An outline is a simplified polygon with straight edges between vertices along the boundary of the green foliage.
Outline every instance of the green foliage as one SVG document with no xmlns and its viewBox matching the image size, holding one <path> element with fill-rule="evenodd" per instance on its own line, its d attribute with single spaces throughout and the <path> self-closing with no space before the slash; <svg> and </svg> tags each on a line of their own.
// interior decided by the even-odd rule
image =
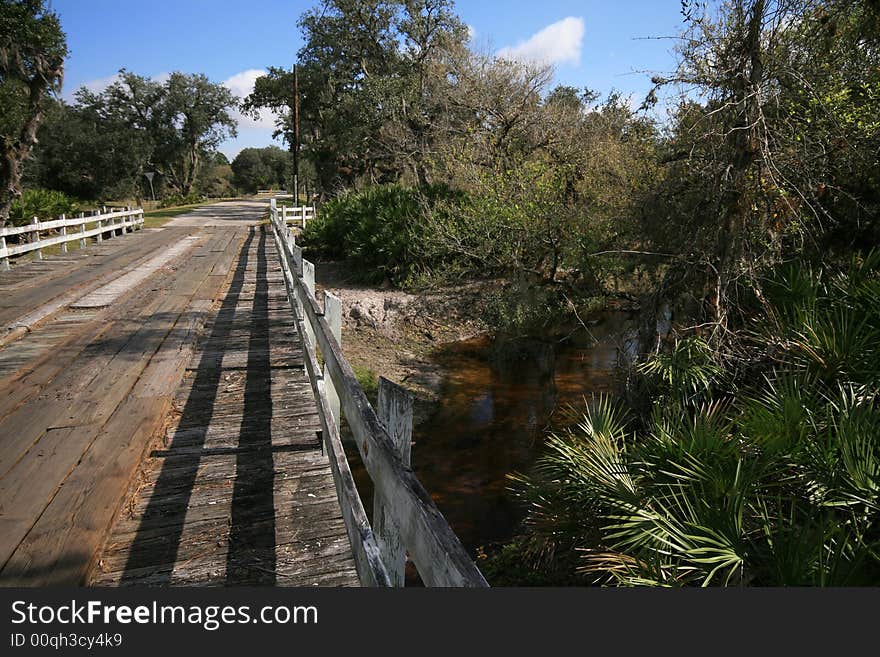
<svg viewBox="0 0 880 657">
<path fill-rule="evenodd" d="M 27 173 L 32 184 L 54 188 L 82 198 L 149 197 L 150 189 L 145 173 L 155 173 L 153 185 L 159 199 L 167 192 L 184 196 L 199 192 L 221 195 L 231 192 L 227 160 L 219 161 L 216 148 L 225 138 L 236 135 L 236 123 L 230 112 L 238 105 L 230 90 L 222 85 L 210 82 L 203 74 L 189 75 L 176 72 L 160 83 L 122 69 L 117 80 L 98 94 L 83 88 L 77 91 L 75 104 L 55 103 L 40 131 L 40 143 Z"/>
<path fill-rule="evenodd" d="M 256 193 L 258 189 L 284 189 L 288 182 L 288 170 L 290 166 L 290 154 L 275 146 L 263 148 L 246 148 L 240 151 L 232 163 L 235 186 L 244 192 L 252 194 Z"/>
<path fill-rule="evenodd" d="M 441 204 L 427 216 L 426 240 L 422 248 L 427 259 L 454 264 L 467 274 L 500 276 L 532 288 L 563 283 L 594 294 L 607 288 L 621 261 L 617 255 L 601 256 L 632 237 L 641 189 L 655 179 L 654 144 L 657 135 L 653 124 L 636 116 L 616 94 L 596 108 L 585 104 L 594 94 L 582 100 L 567 95 L 565 103 L 552 94 L 542 105 L 534 97 L 518 98 L 528 81 L 516 77 L 524 74 L 506 70 L 493 75 L 492 82 L 510 96 L 507 104 L 533 103 L 530 119 L 541 127 L 517 126 L 524 133 L 514 142 L 507 141 L 511 130 L 502 126 L 481 135 L 480 128 L 471 127 L 465 139 L 452 139 L 435 159 L 436 166 L 462 195 L 451 203 Z M 541 137 L 551 143 L 551 147 L 539 146 Z M 546 296 L 535 290 L 535 297 Z"/>
<path fill-rule="evenodd" d="M 365 278 L 381 282 L 385 277 L 400 283 L 417 264 L 412 245 L 419 237 L 418 219 L 421 214 L 424 200 L 418 191 L 396 185 L 370 187 L 363 191 L 344 194 L 323 205 L 315 220 L 308 223 L 303 238 L 304 245 L 329 257 L 347 257 Z"/>
<path fill-rule="evenodd" d="M 50 86 L 47 91 L 60 84 L 63 61 L 67 54 L 66 38 L 57 15 L 44 0 L 10 0 L 0 5 L 0 82 L 0 134 L 11 141 L 17 139 L 24 125 L 38 107 L 29 107 L 29 81 L 45 77 Z"/>
<path fill-rule="evenodd" d="M 61 100 L 52 104 L 39 131 L 39 141 L 26 168 L 27 185 L 55 189 L 78 198 L 93 199 L 136 198 L 149 195 L 149 185 L 137 166 L 149 158 L 151 148 L 148 135 L 133 128 L 127 120 L 118 116 L 105 114 L 99 106 L 79 104 L 70 105 Z M 157 192 L 161 192 L 161 180 L 158 176 L 154 182 Z"/>
<path fill-rule="evenodd" d="M 492 326 L 496 333 L 505 337 L 520 338 L 552 334 L 572 315 L 569 299 L 560 289 L 533 285 L 521 280 L 519 284 L 514 283 L 506 285 L 487 293 L 485 300 L 484 318 L 488 325 Z"/>
<path fill-rule="evenodd" d="M 570 569 L 556 562 L 545 562 L 535 563 L 523 561 L 522 554 L 526 548 L 518 543 L 510 543 L 495 549 L 482 549 L 478 551 L 476 562 L 481 572 L 492 587 L 569 586 L 582 581 L 573 581 Z M 589 581 L 584 578 L 583 583 Z"/>
<path fill-rule="evenodd" d="M 378 393 L 378 376 L 373 370 L 368 367 L 362 366 L 354 366 L 354 372 L 358 383 L 364 391 L 369 399 L 376 400 Z"/>
<path fill-rule="evenodd" d="M 22 191 L 22 166 L 36 142 L 37 129 L 41 123 L 48 99 L 60 90 L 67 51 L 66 38 L 57 15 L 45 0 L 7 0 L 0 4 L 0 227 L 7 221 L 12 203 Z"/>
<path fill-rule="evenodd" d="M 457 18 L 444 14 L 438 40 L 425 58 L 402 56 L 429 3 L 332 1 L 302 17 L 305 45 L 301 54 L 307 158 L 317 167 L 325 193 L 337 195 L 306 233 L 306 243 L 330 255 L 352 257 L 363 272 L 398 282 L 491 277 L 501 282 L 486 317 L 498 331 L 520 335 L 547 331 L 554 317 L 607 294 L 640 304 L 639 345 L 651 354 L 634 370 L 635 389 L 648 392 L 645 402 L 625 411 L 603 401 L 548 443 L 547 454 L 532 474 L 514 479 L 527 514 L 524 533 L 495 562 L 511 569 L 517 555 L 546 576 L 634 585 L 854 584 L 879 582 L 877 521 L 880 255 L 880 181 L 878 115 L 880 96 L 880 14 L 870 2 L 736 0 L 682 5 L 685 29 L 678 46 L 679 66 L 670 78 L 657 78 L 644 107 L 651 107 L 667 83 L 698 91 L 667 104 L 671 118 L 662 129 L 614 91 L 602 103 L 594 92 L 566 87 L 551 90 L 552 71 L 469 52 L 458 40 Z M 290 74 L 275 69 L 256 88 L 251 104 L 285 110 L 289 106 Z M 658 309 L 669 308 L 679 328 L 671 341 L 657 341 Z M 430 199 L 426 184 L 441 179 L 455 193 Z M 290 134 L 289 117 L 278 127 Z"/>
<path fill-rule="evenodd" d="M 840 270 L 819 272 L 789 267 L 766 283 L 773 303 L 757 318 L 738 356 L 746 366 L 724 378 L 707 344 L 695 338 L 681 340 L 641 368 L 642 374 L 664 383 L 650 417 L 637 420 L 603 398 L 588 407 L 569 431 L 549 437 L 546 449 L 530 476 L 514 476 L 515 490 L 526 508 L 525 533 L 518 541 L 520 558 L 545 565 L 558 554 L 580 554 L 577 565 L 569 565 L 570 576 L 619 585 L 847 585 L 880 583 L 880 364 L 876 351 L 880 306 L 874 293 L 880 276 L 880 258 L 873 252 Z"/>
<path fill-rule="evenodd" d="M 695 398 L 710 390 L 713 381 L 721 372 L 715 356 L 706 341 L 695 336 L 679 340 L 668 350 L 661 351 L 638 366 L 638 371 L 654 384 L 655 389 L 663 390 L 660 394 L 664 394 L 682 401 Z"/>
<path fill-rule="evenodd" d="M 167 208 L 172 207 L 193 205 L 206 201 L 205 197 L 198 194 L 191 194 L 187 195 L 174 194 L 166 197 L 159 203 L 159 208 Z"/>
<path fill-rule="evenodd" d="M 314 166 L 319 185 L 328 195 L 361 183 L 407 182 L 421 185 L 429 182 L 426 161 L 438 138 L 435 126 L 442 123 L 449 107 L 444 104 L 444 91 L 449 87 L 444 67 L 451 54 L 464 48 L 468 32 L 448 0 L 325 0 L 303 14 L 298 21 L 303 45 L 298 54 L 298 75 L 303 156 Z M 272 109 L 278 117 L 277 132 L 293 143 L 292 72 L 279 68 L 270 68 L 267 75 L 257 79 L 253 94 L 246 99 L 245 110 L 252 113 L 262 108 Z"/>
<path fill-rule="evenodd" d="M 46 221 L 59 218 L 61 214 L 71 215 L 79 210 L 79 203 L 73 199 L 60 192 L 42 189 L 29 189 L 24 191 L 20 197 L 13 202 L 9 218 L 10 224 L 18 226 L 30 223 L 33 217 L 37 217 L 42 221 Z"/>
</svg>

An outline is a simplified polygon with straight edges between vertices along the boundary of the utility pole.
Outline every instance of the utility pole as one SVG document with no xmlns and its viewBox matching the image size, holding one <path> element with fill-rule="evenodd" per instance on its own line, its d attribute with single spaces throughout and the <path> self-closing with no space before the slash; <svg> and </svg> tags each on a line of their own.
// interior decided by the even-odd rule
<svg viewBox="0 0 880 657">
<path fill-rule="evenodd" d="M 293 83 L 294 87 L 293 92 L 293 131 L 294 133 L 292 146 L 293 154 L 293 165 L 294 171 L 293 175 L 294 183 L 293 188 L 295 205 L 299 206 L 299 153 L 300 142 L 299 121 L 299 104 L 298 81 L 298 67 L 294 64 L 293 71 Z"/>
</svg>

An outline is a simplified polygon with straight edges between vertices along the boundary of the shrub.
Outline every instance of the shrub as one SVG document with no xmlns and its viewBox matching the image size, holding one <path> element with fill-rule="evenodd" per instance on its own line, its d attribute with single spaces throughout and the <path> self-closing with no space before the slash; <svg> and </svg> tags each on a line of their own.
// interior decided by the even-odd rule
<svg viewBox="0 0 880 657">
<path fill-rule="evenodd" d="M 549 437 L 544 453 L 529 476 L 512 475 L 515 490 L 526 510 L 524 532 L 513 545 L 524 563 L 567 567 L 572 582 L 579 578 L 620 585 L 876 585 L 880 580 L 880 498 L 880 341 L 880 256 L 874 251 L 839 272 L 791 268 L 766 283 L 768 303 L 764 313 L 756 317 L 738 350 L 740 369 L 722 372 L 701 340 L 689 338 L 647 361 L 639 370 L 661 390 L 648 417 L 637 418 L 604 399 L 586 406 L 572 428 Z"/>
<path fill-rule="evenodd" d="M 397 185 L 383 185 L 356 192 L 349 192 L 325 204 L 316 219 L 308 224 L 303 237 L 303 244 L 326 257 L 347 257 L 366 280 L 382 280 L 386 278 L 399 282 L 406 276 L 415 264 L 413 244 L 419 237 L 419 217 L 426 199 L 419 191 Z"/>
<path fill-rule="evenodd" d="M 205 196 L 193 193 L 187 195 L 175 194 L 165 197 L 159 204 L 159 208 L 164 208 L 198 204 L 206 200 Z"/>
<path fill-rule="evenodd" d="M 58 191 L 42 189 L 29 189 L 24 191 L 20 197 L 13 202 L 10 213 L 9 224 L 18 226 L 28 224 L 35 216 L 44 221 L 57 218 L 62 214 L 72 214 L 78 210 L 79 206 L 77 201 Z"/>
</svg>

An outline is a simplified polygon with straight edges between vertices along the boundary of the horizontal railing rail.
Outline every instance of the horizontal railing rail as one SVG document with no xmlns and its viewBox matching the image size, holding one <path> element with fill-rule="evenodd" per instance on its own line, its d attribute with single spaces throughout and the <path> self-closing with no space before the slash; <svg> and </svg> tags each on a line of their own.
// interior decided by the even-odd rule
<svg viewBox="0 0 880 657">
<path fill-rule="evenodd" d="M 342 351 L 341 344 L 342 307 L 339 298 L 325 291 L 323 308 L 315 297 L 315 266 L 303 257 L 273 198 L 270 202 L 270 223 L 280 257 L 289 299 L 303 340 L 306 368 L 317 402 L 324 446 L 328 453 L 339 499 L 361 583 L 374 586 L 401 586 L 404 582 L 405 557 L 407 552 L 426 586 L 488 586 L 485 579 L 409 465 L 411 422 L 411 399 L 406 391 L 384 379 L 380 381 L 379 415 L 373 408 Z M 339 432 L 340 419 L 343 415 L 350 428 L 361 458 L 374 485 L 373 527 L 369 522 L 349 468 Z M 318 363 L 318 351 L 324 363 L 323 372 Z"/>
<path fill-rule="evenodd" d="M 60 243 L 62 252 L 67 252 L 67 243 L 79 240 L 81 249 L 85 247 L 87 238 L 95 237 L 100 243 L 106 237 L 133 231 L 142 228 L 144 221 L 143 208 L 126 209 L 88 215 L 82 213 L 76 218 L 67 218 L 64 214 L 58 219 L 42 221 L 35 217 L 30 224 L 18 226 L 6 226 L 0 229 L 0 270 L 10 270 L 10 258 L 35 251 L 41 260 L 43 249 Z M 15 236 L 27 240 L 16 244 L 7 244 L 7 238 Z M 55 235 L 44 237 L 40 233 L 54 231 Z M 94 228 L 86 228 L 91 224 L 95 224 Z"/>
<path fill-rule="evenodd" d="M 288 225 L 292 223 L 299 226 L 300 228 L 305 229 L 307 222 L 315 218 L 315 210 L 314 206 L 290 206 L 282 205 L 277 208 L 281 216 L 281 220 Z"/>
</svg>

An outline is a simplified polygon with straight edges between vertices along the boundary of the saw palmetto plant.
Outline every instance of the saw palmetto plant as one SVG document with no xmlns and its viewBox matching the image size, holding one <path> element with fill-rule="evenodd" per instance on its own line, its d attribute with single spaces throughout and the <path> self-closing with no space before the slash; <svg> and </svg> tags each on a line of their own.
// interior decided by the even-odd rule
<svg viewBox="0 0 880 657">
<path fill-rule="evenodd" d="M 513 475 L 513 489 L 525 506 L 524 555 L 537 561 L 573 556 L 573 576 L 604 584 L 671 586 L 809 585 L 814 586 L 880 584 L 880 266 L 880 257 L 874 252 L 832 276 L 792 267 L 766 283 L 768 311 L 759 315 L 740 349 L 755 365 L 729 377 L 698 339 L 683 340 L 639 369 L 661 387 L 650 417 L 630 417 L 607 397 L 588 401 L 568 431 L 549 436 L 545 452 L 530 475 Z"/>
</svg>

